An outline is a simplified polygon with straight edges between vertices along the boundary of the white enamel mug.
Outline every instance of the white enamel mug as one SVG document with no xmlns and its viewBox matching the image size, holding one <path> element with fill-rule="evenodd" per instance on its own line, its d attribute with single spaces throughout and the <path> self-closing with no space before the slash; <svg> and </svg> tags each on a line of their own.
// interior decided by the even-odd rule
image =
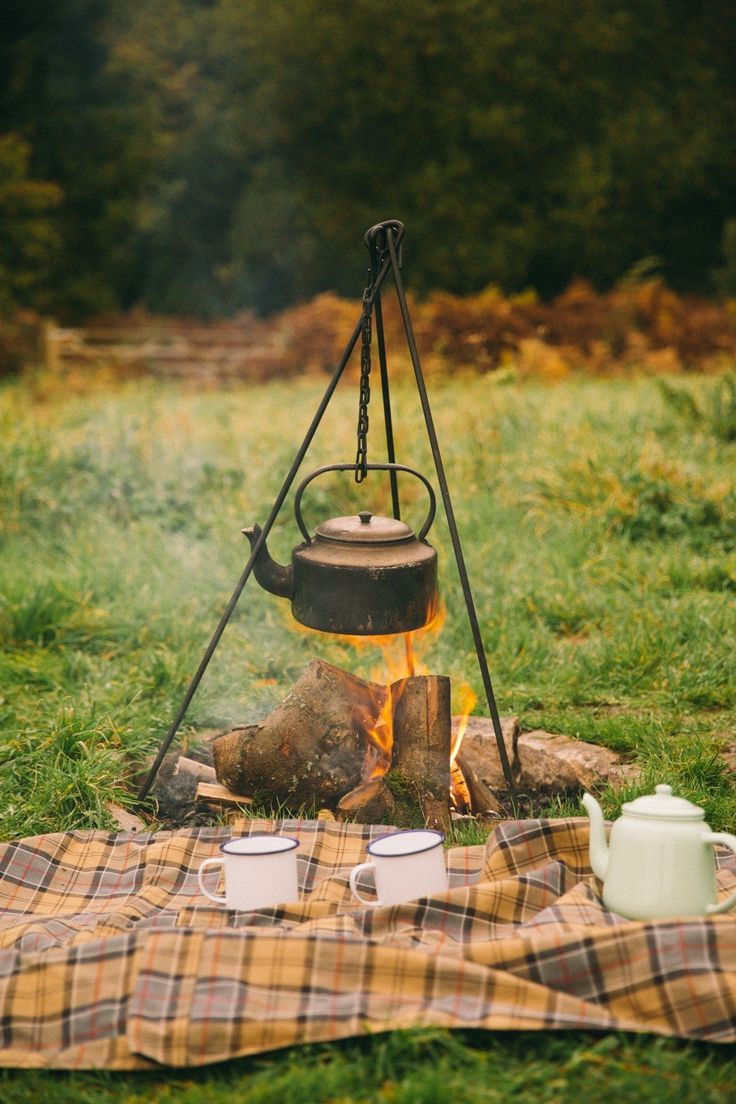
<svg viewBox="0 0 736 1104">
<path fill-rule="evenodd" d="M 450 888 L 443 846 L 444 836 L 441 832 L 429 829 L 411 829 L 379 836 L 371 842 L 367 849 L 372 859 L 353 868 L 350 873 L 349 882 L 352 893 L 361 904 L 382 906 L 395 904 L 445 892 Z M 357 880 L 361 873 L 367 870 L 374 870 L 377 901 L 367 900 L 358 893 Z"/>
<path fill-rule="evenodd" d="M 223 856 L 204 860 L 198 870 L 199 887 L 204 896 L 217 903 L 225 904 L 228 909 L 247 911 L 299 900 L 298 890 L 296 852 L 298 839 L 268 833 L 231 839 L 220 846 Z M 225 881 L 225 896 L 213 894 L 202 884 L 205 870 L 217 865 L 224 865 Z"/>
</svg>

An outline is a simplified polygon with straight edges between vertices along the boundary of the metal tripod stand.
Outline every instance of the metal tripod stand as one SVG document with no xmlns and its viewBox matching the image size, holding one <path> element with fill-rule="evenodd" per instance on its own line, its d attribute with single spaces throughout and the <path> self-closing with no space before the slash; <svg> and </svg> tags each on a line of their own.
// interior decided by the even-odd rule
<svg viewBox="0 0 736 1104">
<path fill-rule="evenodd" d="M 458 531 L 401 275 L 404 225 L 396 220 L 388 220 L 371 227 L 364 236 L 370 255 L 369 279 L 364 295 L 361 315 L 330 381 L 247 562 L 139 793 L 140 801 L 147 797 L 169 748 L 174 739 L 253 569 L 261 549 L 268 537 L 357 343 L 361 339 L 361 374 L 356 481 L 361 482 L 367 471 L 367 443 L 372 321 L 374 316 L 379 360 L 388 463 L 396 463 L 381 298 L 381 290 L 389 271 L 393 277 L 404 329 L 435 467 L 483 685 L 505 779 L 513 799 L 516 793 L 461 543 Z M 397 519 L 400 515 L 396 470 L 390 472 L 393 513 Z"/>
</svg>

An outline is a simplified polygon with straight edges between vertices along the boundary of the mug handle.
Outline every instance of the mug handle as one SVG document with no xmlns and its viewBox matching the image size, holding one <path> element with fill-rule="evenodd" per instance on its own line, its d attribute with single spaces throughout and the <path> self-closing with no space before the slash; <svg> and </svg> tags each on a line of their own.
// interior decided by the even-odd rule
<svg viewBox="0 0 736 1104">
<path fill-rule="evenodd" d="M 354 867 L 351 871 L 349 877 L 349 885 L 352 892 L 355 897 L 361 904 L 373 907 L 377 906 L 380 902 L 367 900 L 361 896 L 357 889 L 356 881 L 359 875 L 362 871 L 369 869 L 375 869 L 375 864 L 371 862 L 366 862 Z"/>
<path fill-rule="evenodd" d="M 222 865 L 224 861 L 221 857 L 206 858 L 199 867 L 197 874 L 199 888 L 204 896 L 217 903 L 226 903 L 226 897 L 213 894 L 208 891 L 205 887 L 202 880 L 202 875 L 206 868 L 217 864 Z"/>
<path fill-rule="evenodd" d="M 728 833 L 722 833 L 710 832 L 703 835 L 703 841 L 714 845 L 720 844 L 728 848 L 736 855 L 736 836 Z M 707 915 L 712 915 L 725 912 L 732 908 L 736 905 L 736 890 L 730 896 L 723 901 L 712 905 L 707 906 L 706 911 Z"/>
</svg>

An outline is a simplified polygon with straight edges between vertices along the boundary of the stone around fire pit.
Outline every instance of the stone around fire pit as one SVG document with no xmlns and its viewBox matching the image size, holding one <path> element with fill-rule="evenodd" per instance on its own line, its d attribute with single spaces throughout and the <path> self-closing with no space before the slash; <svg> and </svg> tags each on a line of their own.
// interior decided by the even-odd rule
<svg viewBox="0 0 736 1104">
<path fill-rule="evenodd" d="M 537 730 L 521 733 L 517 717 L 503 717 L 501 721 L 506 749 L 523 808 L 536 815 L 549 797 L 607 783 L 618 783 L 636 773 L 636 768 L 608 749 L 563 735 Z M 197 785 L 212 777 L 212 747 L 210 742 L 218 733 L 207 732 L 203 743 L 193 746 L 186 756 L 173 751 L 164 760 L 155 791 L 158 802 L 158 819 L 168 827 L 217 823 L 223 816 L 224 806 L 197 799 Z M 473 716 L 468 719 L 466 731 L 457 759 L 471 797 L 472 815 L 497 819 L 519 814 L 509 808 L 507 789 L 490 718 Z M 389 808 L 394 801 L 383 778 L 376 778 L 346 795 L 347 806 L 338 810 L 338 819 L 357 819 L 373 823 L 396 823 L 396 810 Z M 452 720 L 453 736 L 462 718 L 455 716 Z M 360 807 L 355 814 L 349 807 L 359 798 Z M 235 732 L 246 732 L 255 726 L 242 725 Z M 375 799 L 366 803 L 363 799 L 366 795 Z"/>
<path fill-rule="evenodd" d="M 548 795 L 574 789 L 587 788 L 603 782 L 617 782 L 635 773 L 635 768 L 622 762 L 617 754 L 604 747 L 571 738 L 563 734 L 554 734 L 539 730 L 520 733 L 517 717 L 502 718 L 502 729 L 505 745 L 516 783 L 520 790 Z M 458 763 L 466 778 L 477 809 L 478 804 L 491 810 L 495 807 L 485 791 L 494 797 L 505 794 L 507 789 L 500 761 L 491 718 L 471 717 L 458 756 Z M 456 731 L 460 718 L 453 718 L 453 727 Z M 473 792 L 473 783 L 479 791 L 478 800 Z"/>
<path fill-rule="evenodd" d="M 631 765 L 623 764 L 619 756 L 605 747 L 574 739 L 563 734 L 555 734 L 540 730 L 520 734 L 517 745 L 520 767 L 519 784 L 522 789 L 553 792 L 577 788 L 590 788 L 603 781 L 610 782 L 619 781 L 632 773 Z"/>
</svg>

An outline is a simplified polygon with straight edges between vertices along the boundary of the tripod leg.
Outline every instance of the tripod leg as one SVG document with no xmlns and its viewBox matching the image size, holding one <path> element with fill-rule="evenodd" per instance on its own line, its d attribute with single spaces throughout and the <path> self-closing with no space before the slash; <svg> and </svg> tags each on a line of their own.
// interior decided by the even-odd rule
<svg viewBox="0 0 736 1104">
<path fill-rule="evenodd" d="M 244 588 L 263 545 L 269 534 L 323 415 L 360 333 L 360 325 L 354 333 L 345 356 L 334 374 L 267 519 L 250 556 L 195 673 L 169 730 L 160 747 L 139 794 L 139 800 L 144 800 L 151 788 L 166 754 L 186 713 Z"/>
<path fill-rule="evenodd" d="M 447 520 L 471 630 L 475 646 L 479 668 L 491 717 L 504 776 L 513 801 L 516 796 L 516 789 L 503 737 L 502 729 L 467 571 L 431 410 L 402 281 L 392 233 L 387 230 L 386 238 L 396 290 L 409 349 Z"/>
<path fill-rule="evenodd" d="M 375 298 L 374 308 L 376 325 L 377 346 L 378 350 L 384 414 L 388 463 L 395 464 L 395 453 L 386 351 L 380 291 Z M 397 475 L 396 471 L 390 471 L 390 481 L 393 515 L 395 519 L 400 519 L 400 507 Z"/>
<path fill-rule="evenodd" d="M 150 791 L 166 754 L 197 690 L 249 577 L 259 553 L 269 534 L 298 471 L 361 333 L 362 318 L 356 326 L 340 361 L 331 379 L 268 517 L 237 584 L 187 690 L 176 715 L 158 751 L 139 793 L 139 800 L 144 800 Z M 375 289 L 379 290 L 392 263 L 387 259 L 381 267 L 375 281 Z"/>
</svg>

